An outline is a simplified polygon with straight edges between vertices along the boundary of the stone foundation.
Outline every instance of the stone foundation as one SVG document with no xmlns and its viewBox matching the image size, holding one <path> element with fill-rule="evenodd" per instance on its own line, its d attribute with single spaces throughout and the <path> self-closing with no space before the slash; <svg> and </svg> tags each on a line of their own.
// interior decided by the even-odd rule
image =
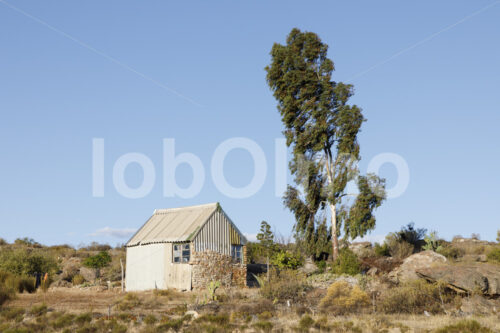
<svg viewBox="0 0 500 333">
<path fill-rule="evenodd" d="M 214 251 L 194 252 L 191 259 L 192 269 L 192 285 L 193 289 L 205 289 L 211 281 L 220 281 L 221 286 L 234 286 L 245 287 L 247 278 L 246 255 L 246 246 L 243 246 L 243 263 L 233 263 L 231 256 L 225 255 Z"/>
</svg>

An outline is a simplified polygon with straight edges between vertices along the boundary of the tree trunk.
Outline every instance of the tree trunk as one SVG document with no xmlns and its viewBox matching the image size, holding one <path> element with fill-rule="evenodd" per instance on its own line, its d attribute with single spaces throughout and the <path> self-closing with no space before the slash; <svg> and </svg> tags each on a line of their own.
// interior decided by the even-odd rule
<svg viewBox="0 0 500 333">
<path fill-rule="evenodd" d="M 332 251 L 333 260 L 337 260 L 339 253 L 339 243 L 337 233 L 336 212 L 336 208 L 334 204 L 330 204 L 331 215 L 332 233 L 332 241 L 333 253 Z"/>
</svg>

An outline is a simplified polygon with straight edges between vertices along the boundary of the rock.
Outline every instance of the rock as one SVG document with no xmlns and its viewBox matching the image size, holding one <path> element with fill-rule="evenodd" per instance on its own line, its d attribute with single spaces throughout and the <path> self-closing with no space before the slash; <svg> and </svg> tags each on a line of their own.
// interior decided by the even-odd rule
<svg viewBox="0 0 500 333">
<path fill-rule="evenodd" d="M 95 274 L 94 270 L 86 267 L 81 267 L 80 270 L 80 275 L 82 275 L 86 281 L 94 281 L 95 279 Z"/>
<path fill-rule="evenodd" d="M 500 266 L 491 264 L 477 263 L 472 264 L 460 265 L 444 265 L 433 267 L 421 268 L 417 270 L 417 274 L 421 277 L 429 281 L 436 281 L 441 280 L 448 284 L 449 287 L 460 293 L 472 293 L 479 292 L 485 295 L 494 296 L 500 296 Z"/>
<path fill-rule="evenodd" d="M 317 271 L 317 267 L 316 265 L 311 258 L 306 258 L 304 264 L 300 269 L 300 271 L 308 275 L 313 273 L 313 272 Z"/>
<path fill-rule="evenodd" d="M 349 245 L 349 249 L 354 252 L 354 253 L 360 257 L 365 257 L 370 251 L 372 247 L 372 244 L 369 242 L 354 242 Z"/>
<path fill-rule="evenodd" d="M 498 301 L 492 300 L 487 299 L 478 295 L 475 295 L 471 297 L 466 297 L 462 299 L 462 304 L 460 310 L 463 314 L 468 315 L 489 315 L 496 314 L 500 307 Z"/>
<path fill-rule="evenodd" d="M 432 251 L 424 251 L 419 253 L 414 254 L 405 259 L 401 265 L 389 273 L 388 278 L 393 282 L 400 282 L 405 281 L 416 280 L 421 277 L 415 273 L 419 270 L 432 267 L 447 262 L 447 260 L 444 256 Z"/>
<path fill-rule="evenodd" d="M 184 314 L 187 315 L 191 315 L 193 319 L 195 319 L 199 317 L 199 316 L 198 312 L 194 311 L 195 310 L 192 310 L 188 311 Z"/>
<path fill-rule="evenodd" d="M 65 280 L 61 279 L 61 280 L 56 281 L 51 284 L 51 288 L 54 287 L 59 288 L 57 287 L 71 288 L 73 285 L 69 282 Z"/>
<path fill-rule="evenodd" d="M 371 267 L 367 272 L 366 274 L 373 277 L 374 276 L 376 276 L 378 272 L 378 268 L 376 267 Z"/>
<path fill-rule="evenodd" d="M 69 282 L 72 280 L 73 276 L 74 276 L 79 273 L 80 268 L 81 264 L 81 260 L 82 259 L 73 257 L 64 262 L 62 269 L 61 278 L 61 279 L 65 280 Z"/>
</svg>

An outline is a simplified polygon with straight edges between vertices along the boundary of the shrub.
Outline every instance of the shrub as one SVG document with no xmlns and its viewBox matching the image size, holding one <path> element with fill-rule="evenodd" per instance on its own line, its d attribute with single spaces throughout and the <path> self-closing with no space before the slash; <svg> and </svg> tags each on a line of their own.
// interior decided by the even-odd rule
<svg viewBox="0 0 500 333">
<path fill-rule="evenodd" d="M 455 324 L 446 326 L 437 330 L 436 329 L 436 333 L 460 333 L 464 332 L 471 333 L 492 333 L 494 332 L 490 329 L 481 325 L 481 324 L 474 320 L 462 320 Z"/>
<path fill-rule="evenodd" d="M 281 251 L 275 255 L 272 259 L 271 263 L 281 269 L 296 269 L 302 265 L 302 259 L 300 255 L 300 254 L 289 252 L 291 251 Z"/>
<path fill-rule="evenodd" d="M 355 275 L 361 273 L 361 264 L 356 254 L 351 250 L 347 248 L 344 248 L 339 251 L 339 255 L 336 260 L 332 264 L 332 272 L 336 274 L 342 274 Z"/>
<path fill-rule="evenodd" d="M 260 286 L 260 294 L 265 298 L 272 301 L 278 301 L 283 302 L 287 300 L 298 301 L 304 298 L 306 291 L 310 289 L 310 287 L 306 280 L 306 276 L 300 272 L 292 270 L 282 270 L 284 271 L 271 270 L 269 276 L 269 282 L 263 277 L 258 279 Z"/>
<path fill-rule="evenodd" d="M 141 304 L 141 302 L 139 298 L 136 294 L 130 293 L 128 293 L 117 305 L 118 310 L 123 311 L 131 310 Z"/>
<path fill-rule="evenodd" d="M 397 259 L 403 259 L 413 254 L 415 247 L 408 242 L 403 240 L 395 233 L 392 233 L 387 236 L 385 241 L 387 245 L 389 252 L 391 256 Z"/>
<path fill-rule="evenodd" d="M 329 287 L 326 295 L 320 302 L 319 307 L 324 311 L 332 312 L 335 314 L 343 314 L 347 312 L 359 311 L 370 304 L 368 295 L 356 285 L 352 286 L 348 283 L 344 281 L 336 281 Z"/>
<path fill-rule="evenodd" d="M 2 238 L 0 238 L 0 246 L 8 245 L 8 242 Z"/>
<path fill-rule="evenodd" d="M 315 324 L 315 322 L 309 315 L 305 315 L 300 319 L 298 327 L 300 331 L 309 332 L 310 328 Z"/>
<path fill-rule="evenodd" d="M 92 320 L 92 314 L 90 313 L 82 313 L 76 317 L 74 321 L 79 325 L 84 325 L 82 324 L 90 323 Z"/>
<path fill-rule="evenodd" d="M 496 262 L 500 263 L 500 248 L 495 248 L 489 252 L 487 256 L 489 262 L 490 261 Z"/>
<path fill-rule="evenodd" d="M 18 248 L 14 249 L 7 249 L 0 251 L 0 269 L 14 274 L 20 276 L 32 276 L 36 273 L 53 273 L 58 270 L 58 266 L 56 260 L 49 254 L 39 249 Z"/>
<path fill-rule="evenodd" d="M 386 290 L 377 306 L 385 313 L 407 313 L 411 314 L 422 313 L 424 310 L 433 313 L 440 313 L 443 311 L 442 306 L 442 300 L 449 302 L 451 299 L 451 295 L 444 292 L 444 287 L 437 283 L 429 283 L 423 280 L 418 280 L 404 283 L 396 287 Z"/>
<path fill-rule="evenodd" d="M 60 329 L 66 327 L 67 327 L 73 324 L 73 320 L 75 319 L 75 315 L 73 314 L 63 314 L 54 321 L 52 323 L 52 327 L 56 329 Z"/>
<path fill-rule="evenodd" d="M 100 253 L 94 256 L 91 256 L 85 259 L 82 264 L 86 267 L 91 268 L 95 270 L 95 277 L 98 278 L 100 277 L 100 269 L 105 267 L 109 265 L 111 263 L 112 259 L 108 252 L 104 251 L 101 251 Z"/>
<path fill-rule="evenodd" d="M 85 282 L 85 278 L 80 274 L 77 274 L 73 276 L 72 280 L 72 284 L 76 286 L 76 285 L 80 285 L 84 283 Z"/>
<path fill-rule="evenodd" d="M 267 321 L 258 321 L 252 326 L 255 328 L 260 331 L 265 332 L 271 332 L 273 328 L 273 324 L 271 322 Z"/>
<path fill-rule="evenodd" d="M 155 315 L 149 314 L 151 315 L 147 315 L 144 319 L 144 323 L 146 323 L 148 325 L 154 325 L 158 320 Z"/>
<path fill-rule="evenodd" d="M 374 249 L 375 255 L 379 257 L 386 256 L 390 256 L 390 253 L 388 245 L 384 242 L 382 245 L 378 243 L 375 243 Z"/>
<path fill-rule="evenodd" d="M 33 293 L 36 289 L 35 288 L 35 279 L 32 277 L 23 277 L 17 276 L 8 272 L 0 271 L 0 283 L 4 288 L 12 291 L 13 292 L 17 292 L 21 293 L 25 291 L 29 293 Z"/>
<path fill-rule="evenodd" d="M 448 258 L 449 259 L 457 259 L 461 257 L 465 254 L 465 250 L 461 248 L 458 248 L 452 245 L 444 245 L 440 248 L 436 252 Z"/>
<path fill-rule="evenodd" d="M 92 251 L 108 251 L 112 249 L 112 248 L 110 245 L 106 244 L 101 244 L 97 242 L 92 242 L 91 244 L 85 247 L 80 247 L 81 250 Z"/>
<path fill-rule="evenodd" d="M 2 284 L 0 282 L 0 307 L 7 301 L 11 299 L 14 295 L 14 293 L 12 290 L 8 289 Z"/>
<path fill-rule="evenodd" d="M 424 237 L 425 245 L 421 248 L 424 250 L 428 250 L 437 252 L 442 249 L 441 240 L 438 239 L 437 232 L 434 231 Z"/>
<path fill-rule="evenodd" d="M 43 315 L 47 313 L 47 305 L 44 303 L 42 303 L 42 304 L 31 307 L 30 311 L 29 311 L 31 315 L 35 316 L 39 316 Z"/>
</svg>

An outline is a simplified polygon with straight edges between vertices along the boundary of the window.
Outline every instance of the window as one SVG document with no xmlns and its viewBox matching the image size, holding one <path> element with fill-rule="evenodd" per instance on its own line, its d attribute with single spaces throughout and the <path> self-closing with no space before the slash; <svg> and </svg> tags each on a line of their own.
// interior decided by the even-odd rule
<svg viewBox="0 0 500 333">
<path fill-rule="evenodd" d="M 231 254 L 233 261 L 233 262 L 242 263 L 243 256 L 242 251 L 242 245 L 232 245 L 231 248 Z"/>
<path fill-rule="evenodd" d="M 173 244 L 173 262 L 176 263 L 185 263 L 189 262 L 190 258 L 190 244 L 188 243 L 184 243 L 182 244 Z"/>
</svg>

